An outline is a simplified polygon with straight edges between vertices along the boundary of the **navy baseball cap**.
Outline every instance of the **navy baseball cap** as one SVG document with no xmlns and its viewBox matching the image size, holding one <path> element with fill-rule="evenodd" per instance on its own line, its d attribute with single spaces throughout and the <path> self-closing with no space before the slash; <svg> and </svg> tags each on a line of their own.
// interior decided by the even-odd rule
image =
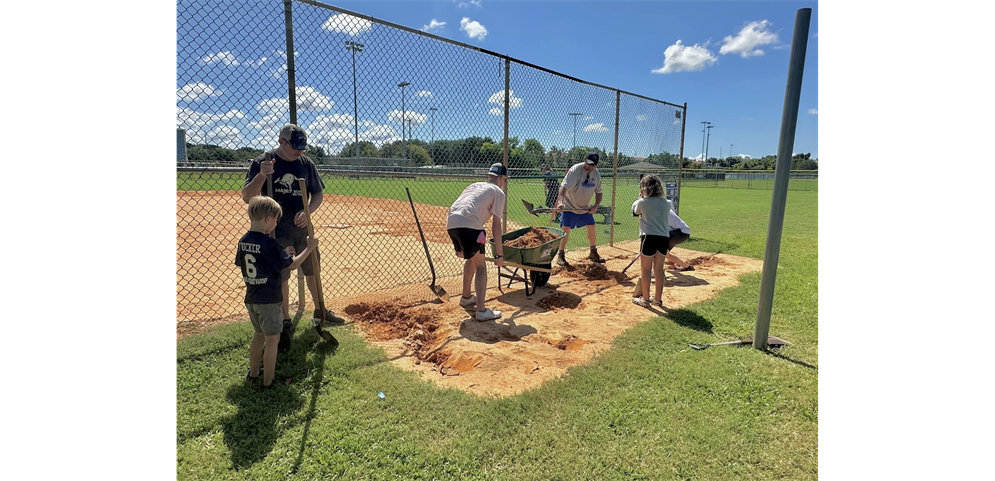
<svg viewBox="0 0 995 481">
<path fill-rule="evenodd" d="M 595 152 L 591 152 L 586 155 L 585 160 L 587 164 L 597 166 L 600 158 L 598 153 Z"/>
<path fill-rule="evenodd" d="M 507 176 L 507 170 L 502 163 L 493 163 L 489 170 L 488 175 L 497 176 Z"/>
<path fill-rule="evenodd" d="M 285 140 L 296 150 L 306 150 L 307 146 L 307 140 L 305 130 L 294 124 L 287 124 L 280 130 L 279 138 Z"/>
</svg>

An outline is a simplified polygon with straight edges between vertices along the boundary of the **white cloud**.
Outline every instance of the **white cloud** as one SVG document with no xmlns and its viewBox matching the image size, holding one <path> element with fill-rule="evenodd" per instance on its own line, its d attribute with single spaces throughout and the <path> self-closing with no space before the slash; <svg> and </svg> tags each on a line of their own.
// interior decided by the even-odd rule
<svg viewBox="0 0 995 481">
<path fill-rule="evenodd" d="M 641 114 L 636 116 L 636 120 L 641 122 L 647 120 L 648 117 L 645 115 Z"/>
<path fill-rule="evenodd" d="M 583 120 L 591 120 L 594 118 L 590 116 L 586 116 L 588 117 L 584 117 Z"/>
<path fill-rule="evenodd" d="M 421 31 L 426 32 L 437 31 L 441 31 L 446 24 L 446 22 L 438 22 L 434 17 L 429 24 L 422 27 Z"/>
<path fill-rule="evenodd" d="M 196 82 L 194 83 L 186 84 L 177 90 L 177 101 L 191 102 L 195 102 L 224 93 L 220 90 L 216 90 L 208 84 L 203 82 Z"/>
<path fill-rule="evenodd" d="M 491 114 L 497 116 L 502 116 L 503 114 L 503 110 L 497 107 L 494 107 L 489 110 L 490 115 Z"/>
<path fill-rule="evenodd" d="M 777 34 L 769 31 L 771 23 L 767 19 L 759 22 L 752 22 L 746 25 L 735 37 L 731 36 L 725 37 L 719 52 L 723 55 L 728 54 L 739 54 L 742 58 L 746 58 L 765 55 L 763 50 L 756 48 L 760 46 L 779 43 Z"/>
<path fill-rule="evenodd" d="M 403 117 L 411 127 L 417 127 L 424 124 L 427 119 L 427 115 L 408 110 L 403 113 Z M 394 109 L 388 115 L 388 122 L 394 122 L 401 123 L 402 117 L 402 111 Z"/>
<path fill-rule="evenodd" d="M 475 6 L 479 8 L 482 6 L 482 0 L 470 0 L 470 4 Z"/>
<path fill-rule="evenodd" d="M 249 128 L 255 129 L 260 132 L 260 136 L 265 136 L 268 132 L 273 137 L 265 137 L 271 144 L 278 133 L 280 128 L 285 124 L 288 123 L 287 118 L 277 114 L 267 114 L 262 117 L 256 122 L 251 122 L 247 124 Z"/>
<path fill-rule="evenodd" d="M 238 148 L 244 145 L 245 141 L 238 128 L 226 125 L 219 125 L 204 135 L 204 142 L 208 144 L 216 145 L 233 149 Z"/>
<path fill-rule="evenodd" d="M 460 30 L 465 31 L 470 38 L 484 40 L 484 39 L 488 33 L 487 29 L 477 21 L 472 21 L 467 17 L 462 17 L 460 24 Z"/>
<path fill-rule="evenodd" d="M 322 94 L 312 87 L 308 86 L 301 86 L 296 88 L 297 108 L 298 112 L 313 111 L 323 111 L 331 109 L 335 104 L 330 98 Z M 285 98 L 272 98 L 261 101 L 256 107 L 259 111 L 271 113 L 281 113 L 289 111 L 289 101 Z"/>
<path fill-rule="evenodd" d="M 360 18 L 345 14 L 337 14 L 329 17 L 322 25 L 323 30 L 341 33 L 345 33 L 354 37 L 362 33 L 369 31 L 372 27 L 372 22 Z"/>
<path fill-rule="evenodd" d="M 204 56 L 200 60 L 201 63 L 208 64 L 221 63 L 228 66 L 238 66 L 239 62 L 236 57 L 231 51 L 224 51 Z"/>
<path fill-rule="evenodd" d="M 387 125 L 376 125 L 359 134 L 360 141 L 367 141 L 371 142 L 379 148 L 385 144 L 393 142 L 401 139 L 392 127 Z"/>
<path fill-rule="evenodd" d="M 749 155 L 745 154 L 738 154 L 738 158 L 739 157 L 744 160 L 749 160 L 753 158 Z"/>
<path fill-rule="evenodd" d="M 505 95 L 504 89 L 500 91 L 496 92 L 489 97 L 488 102 L 496 105 L 499 107 L 503 108 L 505 99 Z M 514 91 L 510 90 L 509 108 L 515 109 L 520 107 L 522 103 L 522 99 L 514 96 Z"/>
<path fill-rule="evenodd" d="M 281 66 L 271 72 L 273 76 L 279 78 L 283 76 L 288 70 L 287 58 L 286 51 L 281 50 L 273 53 L 283 59 L 283 62 Z M 298 56 L 299 52 L 295 50 L 294 54 L 295 60 Z"/>
<path fill-rule="evenodd" d="M 313 130 L 326 130 L 334 128 L 351 129 L 355 127 L 354 117 L 349 114 L 332 114 L 328 115 L 318 115 L 315 119 L 306 129 L 307 133 Z"/>
<path fill-rule="evenodd" d="M 673 121 L 673 125 L 681 125 L 681 120 L 679 119 Z"/>
<path fill-rule="evenodd" d="M 670 73 L 686 71 L 699 71 L 715 63 L 717 59 L 709 50 L 696 44 L 692 46 L 684 46 L 679 39 L 675 44 L 668 47 L 664 52 L 665 58 L 663 67 L 652 70 L 652 73 L 666 74 Z"/>
<path fill-rule="evenodd" d="M 417 92 L 416 95 L 418 97 L 432 97 L 432 92 L 424 90 Z"/>
<path fill-rule="evenodd" d="M 609 129 L 605 128 L 603 123 L 594 123 L 587 126 L 582 130 L 585 132 L 607 132 Z"/>
<path fill-rule="evenodd" d="M 812 108 L 808 110 L 808 113 L 813 115 L 817 115 L 818 114 L 818 110 L 816 108 Z"/>
<path fill-rule="evenodd" d="M 235 119 L 241 119 L 245 118 L 245 114 L 239 110 L 233 109 L 225 113 L 221 114 L 198 112 L 192 109 L 181 107 L 177 107 L 177 127 L 185 129 L 193 129 L 220 122 L 226 122 Z"/>
</svg>

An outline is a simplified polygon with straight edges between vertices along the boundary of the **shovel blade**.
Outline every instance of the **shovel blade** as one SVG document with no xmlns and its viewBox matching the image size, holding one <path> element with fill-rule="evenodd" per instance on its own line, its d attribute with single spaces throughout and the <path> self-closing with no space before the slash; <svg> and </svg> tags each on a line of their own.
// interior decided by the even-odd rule
<svg viewBox="0 0 995 481">
<path fill-rule="evenodd" d="M 449 300 L 449 295 L 443 287 L 439 285 L 429 285 L 430 290 L 438 297 L 444 302 Z"/>
<path fill-rule="evenodd" d="M 528 213 L 534 216 L 538 217 L 538 214 L 535 212 L 534 205 L 530 203 L 523 199 L 522 198 L 522 202 L 524 206 Z"/>
<path fill-rule="evenodd" d="M 314 326 L 319 336 L 320 337 L 334 347 L 338 347 L 339 343 L 335 337 L 330 333 L 326 331 L 319 326 Z"/>
</svg>

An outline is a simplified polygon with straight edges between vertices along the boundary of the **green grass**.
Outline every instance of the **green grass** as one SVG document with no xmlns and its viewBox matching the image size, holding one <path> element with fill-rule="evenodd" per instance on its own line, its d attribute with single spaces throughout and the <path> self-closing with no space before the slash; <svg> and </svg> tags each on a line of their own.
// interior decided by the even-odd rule
<svg viewBox="0 0 995 481">
<path fill-rule="evenodd" d="M 291 354 L 279 361 L 278 376 L 295 378 L 294 384 L 260 395 L 243 385 L 251 328 L 245 323 L 221 326 L 201 336 L 183 339 L 177 343 L 177 478 L 182 479 L 495 479 L 524 480 L 583 479 L 814 479 L 818 478 L 817 193 L 791 191 L 789 195 L 770 333 L 792 343 L 772 355 L 745 348 L 716 347 L 701 352 L 689 349 L 687 343 L 715 342 L 752 334 L 761 275 L 741 276 L 742 286 L 722 291 L 716 298 L 636 326 L 619 337 L 610 351 L 531 392 L 504 399 L 480 399 L 457 390 L 443 390 L 391 365 L 382 350 L 371 349 L 349 328 L 334 330 L 342 345 L 334 355 L 324 352 L 313 331 L 301 328 Z M 687 248 L 759 258 L 763 255 L 770 191 L 684 188 L 683 216 L 694 229 Z"/>
</svg>

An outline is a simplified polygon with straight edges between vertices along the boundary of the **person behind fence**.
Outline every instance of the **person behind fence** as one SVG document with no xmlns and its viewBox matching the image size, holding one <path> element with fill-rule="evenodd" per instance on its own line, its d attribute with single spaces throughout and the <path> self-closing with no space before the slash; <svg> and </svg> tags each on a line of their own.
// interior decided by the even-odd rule
<svg viewBox="0 0 995 481">
<path fill-rule="evenodd" d="M 664 190 L 659 178 L 655 175 L 644 175 L 640 181 L 640 196 L 632 205 L 633 215 L 639 216 L 641 283 L 641 295 L 632 299 L 632 303 L 645 307 L 650 304 L 662 307 L 662 296 L 664 284 L 663 264 L 670 247 L 668 216 L 674 205 L 664 196 Z M 655 297 L 649 298 L 649 286 L 651 279 L 651 269 L 655 278 Z"/>
<path fill-rule="evenodd" d="M 487 181 L 474 183 L 466 187 L 451 207 L 447 219 L 446 228 L 453 243 L 457 257 L 465 259 L 463 273 L 463 287 L 460 305 L 464 307 L 475 306 L 475 320 L 483 321 L 501 318 L 502 312 L 485 308 L 487 281 L 485 254 L 487 239 L 484 226 L 488 219 L 492 218 L 491 227 L 492 236 L 495 240 L 496 265 L 500 267 L 503 263 L 503 245 L 501 241 L 503 233 L 501 220 L 505 206 L 506 196 L 502 189 L 507 181 L 507 169 L 500 163 L 495 163 L 489 168 Z M 474 280 L 476 294 L 471 293 L 471 284 Z"/>
<path fill-rule="evenodd" d="M 281 287 L 283 283 L 284 273 L 301 265 L 318 244 L 316 239 L 308 237 L 300 253 L 293 257 L 275 240 L 268 235 L 276 228 L 283 212 L 280 205 L 272 198 L 259 195 L 249 200 L 248 213 L 251 225 L 248 231 L 238 242 L 234 264 L 240 268 L 246 287 L 244 302 L 254 331 L 249 354 L 249 370 L 246 380 L 252 383 L 260 378 L 260 359 L 263 380 L 262 389 L 272 388 L 275 374 L 276 359 L 283 330 L 283 293 Z"/>
<path fill-rule="evenodd" d="M 307 147 L 307 138 L 304 129 L 294 124 L 287 124 L 280 130 L 277 148 L 262 154 L 251 161 L 242 191 L 243 201 L 247 203 L 255 196 L 263 193 L 275 199 L 287 215 L 281 217 L 275 229 L 276 240 L 293 254 L 304 250 L 306 246 L 307 228 L 307 218 L 303 210 L 305 194 L 301 193 L 297 179 L 304 177 L 309 196 L 308 209 L 313 214 L 322 205 L 324 184 L 313 161 L 303 154 Z M 318 297 L 313 261 L 308 260 L 301 265 L 315 308 L 313 319 L 315 326 L 320 320 L 320 313 L 324 310 L 326 322 L 333 324 L 343 324 L 345 320 L 324 308 L 324 300 Z M 289 270 L 282 284 L 282 309 L 285 332 L 281 350 L 289 351 L 289 341 L 292 330 L 289 302 Z M 268 192 L 266 178 L 272 176 L 273 192 Z M 315 256 L 320 260 L 319 254 L 315 251 Z"/>
<path fill-rule="evenodd" d="M 594 214 L 598 209 L 602 200 L 601 177 L 597 167 L 599 160 L 599 153 L 591 152 L 586 155 L 584 162 L 576 164 L 569 168 L 560 185 L 559 192 L 559 204 L 556 208 L 565 210 L 561 213 L 560 225 L 564 233 L 557 255 L 557 264 L 561 266 L 569 266 L 565 256 L 570 230 L 577 227 L 586 227 L 590 250 L 588 258 L 595 262 L 606 262 L 598 253 L 596 243 L 596 235 Z M 595 197 L 595 204 L 590 206 L 591 197 Z"/>
<path fill-rule="evenodd" d="M 554 208 L 557 198 L 558 188 L 559 186 L 555 176 L 551 169 L 546 164 L 542 164 L 540 167 L 544 182 L 546 196 L 544 205 L 549 208 Z"/>
</svg>

